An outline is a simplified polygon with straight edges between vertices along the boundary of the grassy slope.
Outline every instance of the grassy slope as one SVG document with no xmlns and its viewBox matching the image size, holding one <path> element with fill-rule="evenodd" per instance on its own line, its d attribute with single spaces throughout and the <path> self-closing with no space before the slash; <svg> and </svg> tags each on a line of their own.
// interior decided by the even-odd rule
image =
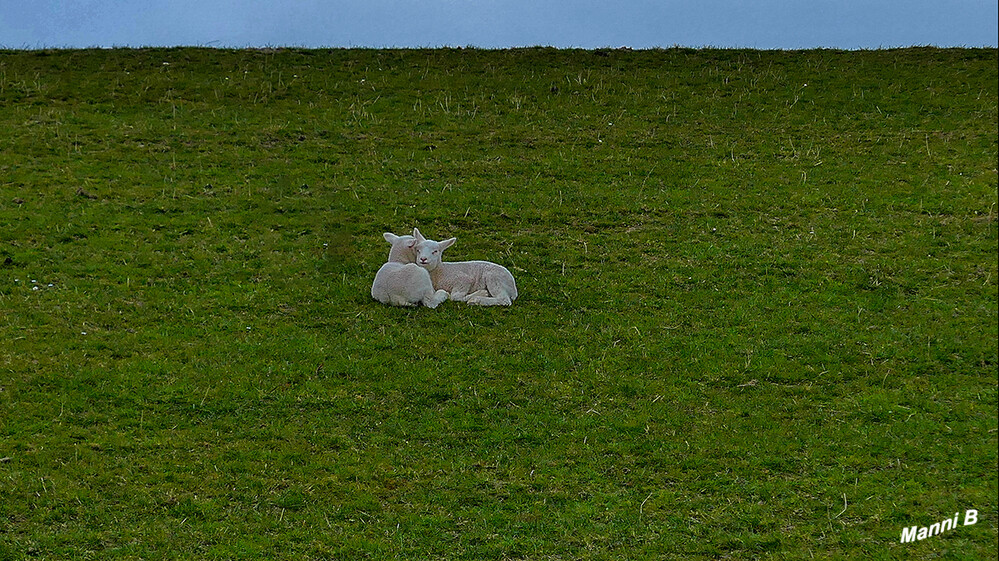
<svg viewBox="0 0 999 561">
<path fill-rule="evenodd" d="M 995 50 L 809 51 L 233 51 L 183 50 L 0 52 L 0 525 L 0 558 L 253 558 L 590 559 L 695 558 L 995 558 L 997 495 L 997 54 Z M 369 283 L 388 250 L 380 234 L 416 226 L 432 237 L 458 236 L 450 259 L 490 258 L 512 269 L 522 296 L 511 309 L 477 309 L 450 302 L 437 310 L 386 308 L 369 300 Z M 902 526 L 929 525 L 973 507 L 982 520 L 915 544 L 898 544 Z"/>
</svg>

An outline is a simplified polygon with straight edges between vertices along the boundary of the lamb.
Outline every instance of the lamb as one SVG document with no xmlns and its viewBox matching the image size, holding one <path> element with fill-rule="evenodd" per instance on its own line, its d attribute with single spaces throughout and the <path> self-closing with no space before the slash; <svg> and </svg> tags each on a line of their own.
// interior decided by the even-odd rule
<svg viewBox="0 0 999 561">
<path fill-rule="evenodd" d="M 371 288 L 371 294 L 374 299 L 384 304 L 399 306 L 415 306 L 421 303 L 430 308 L 435 308 L 450 296 L 445 290 L 435 290 L 427 271 L 415 264 L 415 246 L 417 242 L 413 235 L 397 236 L 391 233 L 384 233 L 383 238 L 392 245 L 388 260 L 377 272 Z"/>
<path fill-rule="evenodd" d="M 413 236 L 417 242 L 416 247 L 416 264 L 428 271 L 434 288 L 449 292 L 451 300 L 463 301 L 469 304 L 486 306 L 495 305 L 510 306 L 517 297 L 518 293 L 513 275 L 504 267 L 495 263 L 484 261 L 442 262 L 442 252 L 456 242 L 456 237 L 439 242 L 427 239 L 414 227 Z"/>
</svg>

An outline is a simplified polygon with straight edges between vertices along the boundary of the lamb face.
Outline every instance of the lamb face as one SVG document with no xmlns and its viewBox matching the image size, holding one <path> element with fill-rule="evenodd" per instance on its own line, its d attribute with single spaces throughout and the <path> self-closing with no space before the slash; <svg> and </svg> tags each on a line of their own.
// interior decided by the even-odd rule
<svg viewBox="0 0 999 561">
<path fill-rule="evenodd" d="M 456 241 L 454 237 L 440 242 L 425 239 L 416 245 L 416 264 L 430 272 L 440 267 L 442 260 L 443 251 L 449 247 Z"/>
</svg>

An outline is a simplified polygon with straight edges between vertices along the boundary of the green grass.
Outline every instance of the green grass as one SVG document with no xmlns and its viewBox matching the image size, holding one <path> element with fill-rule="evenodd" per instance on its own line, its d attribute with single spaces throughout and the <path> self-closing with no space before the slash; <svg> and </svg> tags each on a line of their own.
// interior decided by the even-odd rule
<svg viewBox="0 0 999 561">
<path fill-rule="evenodd" d="M 997 53 L 994 49 L 772 52 L 674 49 L 654 51 L 458 50 L 170 50 L 0 51 L 0 559 L 995 559 L 997 555 Z M 458 236 L 449 259 L 493 259 L 514 272 L 521 296 L 512 308 L 483 309 L 450 302 L 435 310 L 386 308 L 369 299 L 370 282 L 389 250 L 380 233 L 415 227 L 436 239 Z M 971 508 L 980 521 L 916 543 L 899 544 L 902 527 L 930 525 Z"/>
</svg>

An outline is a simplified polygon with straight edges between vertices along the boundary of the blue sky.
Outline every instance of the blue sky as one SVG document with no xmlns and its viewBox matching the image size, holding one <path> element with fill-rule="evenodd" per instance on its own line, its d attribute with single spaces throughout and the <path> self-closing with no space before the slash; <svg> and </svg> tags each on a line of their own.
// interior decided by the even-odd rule
<svg viewBox="0 0 999 561">
<path fill-rule="evenodd" d="M 820 48 L 869 49 L 908 46 L 997 47 L 999 4 L 994 0 L 561 0 L 73 0 L 0 0 L 0 47 L 13 48 L 148 46 L 194 45 L 224 47 L 414 47 L 469 46 L 496 48 L 523 46 L 652 48 L 673 46 L 778 49 Z"/>
</svg>

